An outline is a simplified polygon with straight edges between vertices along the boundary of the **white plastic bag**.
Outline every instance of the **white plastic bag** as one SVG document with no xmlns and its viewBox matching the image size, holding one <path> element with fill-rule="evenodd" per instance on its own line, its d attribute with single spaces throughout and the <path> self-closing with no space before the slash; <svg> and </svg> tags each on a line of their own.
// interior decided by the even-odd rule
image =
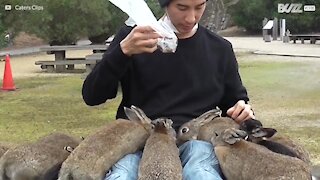
<svg viewBox="0 0 320 180">
<path fill-rule="evenodd" d="M 154 15 L 144 0 L 110 0 L 111 4 L 112 3 L 119 8 L 124 12 L 129 15 L 130 19 L 131 17 L 130 23 L 132 26 L 132 20 L 134 21 L 136 25 L 143 26 L 149 26 L 155 30 L 162 38 L 158 38 L 158 46 L 161 51 L 166 53 L 170 52 L 174 52 L 176 51 L 177 43 L 177 37 L 175 34 L 173 29 L 163 23 L 158 22 Z"/>
</svg>

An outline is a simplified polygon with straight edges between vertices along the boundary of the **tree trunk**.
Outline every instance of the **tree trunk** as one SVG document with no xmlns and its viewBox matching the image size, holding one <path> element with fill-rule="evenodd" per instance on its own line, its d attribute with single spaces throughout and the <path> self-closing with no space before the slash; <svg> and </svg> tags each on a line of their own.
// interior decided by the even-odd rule
<svg viewBox="0 0 320 180">
<path fill-rule="evenodd" d="M 206 9 L 202 18 L 200 22 L 201 24 L 210 30 L 216 32 L 218 31 L 226 28 L 230 20 L 231 19 L 229 14 L 227 14 L 227 11 L 228 7 L 233 5 L 239 2 L 241 0 L 208 0 L 207 2 Z"/>
</svg>

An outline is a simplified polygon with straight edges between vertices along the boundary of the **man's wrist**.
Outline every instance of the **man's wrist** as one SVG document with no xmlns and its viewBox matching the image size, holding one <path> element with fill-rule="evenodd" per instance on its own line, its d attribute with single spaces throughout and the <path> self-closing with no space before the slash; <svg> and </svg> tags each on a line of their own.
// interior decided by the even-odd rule
<svg viewBox="0 0 320 180">
<path fill-rule="evenodd" d="M 122 40 L 120 43 L 120 46 L 121 50 L 123 53 L 124 54 L 127 56 L 131 56 L 132 54 L 131 55 L 129 51 L 127 47 L 126 49 L 125 40 Z"/>
</svg>

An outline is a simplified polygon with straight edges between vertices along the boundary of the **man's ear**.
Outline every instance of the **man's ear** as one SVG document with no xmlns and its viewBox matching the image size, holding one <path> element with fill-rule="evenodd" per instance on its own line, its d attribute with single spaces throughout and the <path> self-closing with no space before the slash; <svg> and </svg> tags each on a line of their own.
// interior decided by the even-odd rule
<svg viewBox="0 0 320 180">
<path fill-rule="evenodd" d="M 277 131 L 275 129 L 271 128 L 261 128 L 261 129 L 253 133 L 252 132 L 252 136 L 256 138 L 260 138 L 264 137 L 269 138 L 273 136 Z"/>
</svg>

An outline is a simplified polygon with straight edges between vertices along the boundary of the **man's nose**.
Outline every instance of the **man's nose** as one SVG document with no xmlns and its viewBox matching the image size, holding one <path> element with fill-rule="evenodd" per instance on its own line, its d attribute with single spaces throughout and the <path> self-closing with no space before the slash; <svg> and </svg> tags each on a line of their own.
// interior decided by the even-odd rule
<svg viewBox="0 0 320 180">
<path fill-rule="evenodd" d="M 186 19 L 187 23 L 192 24 L 194 24 L 196 20 L 196 15 L 194 10 L 190 10 L 187 14 Z"/>
</svg>

